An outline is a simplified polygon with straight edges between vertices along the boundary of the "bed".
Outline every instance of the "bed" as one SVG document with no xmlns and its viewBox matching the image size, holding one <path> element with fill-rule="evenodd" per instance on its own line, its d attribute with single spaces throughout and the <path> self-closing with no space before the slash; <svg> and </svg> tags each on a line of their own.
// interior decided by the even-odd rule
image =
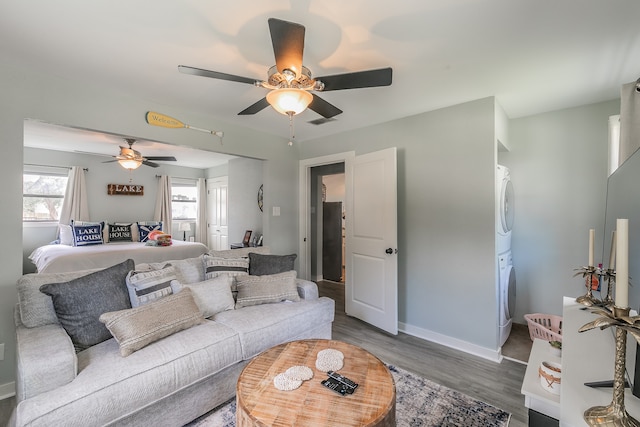
<svg viewBox="0 0 640 427">
<path fill-rule="evenodd" d="M 77 247 L 60 244 L 52 244 L 39 247 L 32 252 L 29 258 L 35 265 L 38 273 L 57 273 L 109 267 L 128 259 L 133 259 L 136 264 L 143 263 L 149 263 L 197 257 L 208 252 L 208 248 L 203 243 L 174 240 L 171 246 L 148 246 L 144 243 L 138 242 L 116 242 L 104 244 Z"/>
</svg>

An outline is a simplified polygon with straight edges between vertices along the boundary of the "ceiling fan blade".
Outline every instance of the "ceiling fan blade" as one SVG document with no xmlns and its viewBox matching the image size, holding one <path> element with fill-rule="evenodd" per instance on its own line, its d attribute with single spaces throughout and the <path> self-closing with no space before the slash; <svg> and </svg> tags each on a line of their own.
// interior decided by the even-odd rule
<svg viewBox="0 0 640 427">
<path fill-rule="evenodd" d="M 249 84 L 253 85 L 257 82 L 255 79 L 219 72 L 201 69 L 182 65 L 179 65 L 178 68 L 181 73 L 190 74 L 198 76 L 206 77 Z"/>
<path fill-rule="evenodd" d="M 156 163 L 148 161 L 149 160 L 143 160 L 142 163 L 143 164 L 147 166 L 149 166 L 155 168 L 159 167 L 160 165 Z"/>
<path fill-rule="evenodd" d="M 257 113 L 270 105 L 267 101 L 265 97 L 245 109 L 239 113 L 237 114 L 240 115 L 252 115 Z"/>
<path fill-rule="evenodd" d="M 313 100 L 308 108 L 328 119 L 337 115 L 341 114 L 343 111 L 328 102 L 313 93 Z"/>
<path fill-rule="evenodd" d="M 303 56 L 305 32 L 305 27 L 300 24 L 281 20 L 274 18 L 269 18 L 268 20 L 277 69 L 281 74 L 286 68 L 292 71 L 296 74 L 296 78 L 300 77 L 302 69 Z"/>
<path fill-rule="evenodd" d="M 341 74 L 321 77 L 314 78 L 325 84 L 323 91 L 327 91 L 362 88 L 388 86 L 392 84 L 392 68 L 389 67 L 380 69 Z"/>
<path fill-rule="evenodd" d="M 177 159 L 175 157 L 171 156 L 145 156 L 146 161 L 147 160 L 162 161 L 177 161 Z"/>
<path fill-rule="evenodd" d="M 117 162 L 118 160 L 119 159 L 115 159 L 113 160 L 104 161 L 101 163 L 108 163 Z"/>
</svg>

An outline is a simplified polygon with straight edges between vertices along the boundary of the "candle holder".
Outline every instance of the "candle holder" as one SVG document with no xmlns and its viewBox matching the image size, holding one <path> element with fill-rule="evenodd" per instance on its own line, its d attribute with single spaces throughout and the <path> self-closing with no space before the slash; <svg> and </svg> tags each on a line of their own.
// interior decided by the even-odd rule
<svg viewBox="0 0 640 427">
<path fill-rule="evenodd" d="M 584 305 L 589 307 L 596 305 L 601 305 L 602 301 L 599 300 L 593 296 L 592 288 L 593 276 L 598 276 L 599 277 L 602 273 L 600 268 L 592 266 L 584 266 L 575 270 L 577 271 L 574 276 L 582 275 L 586 282 L 587 292 L 585 295 L 576 298 L 576 302 Z"/>
<path fill-rule="evenodd" d="M 585 422 L 590 426 L 633 427 L 640 427 L 640 422 L 629 415 L 626 411 L 624 401 L 627 333 L 631 333 L 634 338 L 640 342 L 640 316 L 629 317 L 630 309 L 614 306 L 592 309 L 592 313 L 602 315 L 599 318 L 582 326 L 578 332 L 583 332 L 596 328 L 605 329 L 612 326 L 616 326 L 615 339 L 615 358 L 613 386 L 613 400 L 608 406 L 595 406 L 586 410 L 583 415 Z"/>
<path fill-rule="evenodd" d="M 614 306 L 613 292 L 613 288 L 615 284 L 615 280 L 616 274 L 614 269 L 608 268 L 604 273 L 605 278 L 606 276 L 607 282 L 607 295 L 603 299 L 603 303 L 608 306 Z"/>
</svg>

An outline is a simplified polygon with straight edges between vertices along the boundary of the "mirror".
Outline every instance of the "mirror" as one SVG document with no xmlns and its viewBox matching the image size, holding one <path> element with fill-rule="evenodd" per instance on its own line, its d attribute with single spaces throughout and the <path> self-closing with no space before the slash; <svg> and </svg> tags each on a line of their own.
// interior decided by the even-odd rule
<svg viewBox="0 0 640 427">
<path fill-rule="evenodd" d="M 629 301 L 631 309 L 640 311 L 640 175 L 640 151 L 636 151 L 633 155 L 626 160 L 608 179 L 603 251 L 603 268 L 608 268 L 612 233 L 616 228 L 616 222 L 618 218 L 629 218 L 629 274 L 630 278 Z M 603 294 L 606 295 L 606 288 L 603 288 Z"/>
</svg>

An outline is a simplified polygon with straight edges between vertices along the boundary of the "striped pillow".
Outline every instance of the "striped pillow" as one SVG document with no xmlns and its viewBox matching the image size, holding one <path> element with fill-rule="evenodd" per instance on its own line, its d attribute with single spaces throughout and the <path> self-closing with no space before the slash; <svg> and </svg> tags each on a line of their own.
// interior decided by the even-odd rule
<svg viewBox="0 0 640 427">
<path fill-rule="evenodd" d="M 243 275 L 248 275 L 249 269 L 249 262 L 248 258 L 222 258 L 209 256 L 205 256 L 204 261 L 205 279 L 210 279 L 226 274 L 232 277 Z"/>
<path fill-rule="evenodd" d="M 159 270 L 143 271 L 130 271 L 126 278 L 126 282 L 132 307 L 136 307 L 144 305 L 172 294 L 176 291 L 171 286 L 171 281 L 176 279 L 174 267 L 170 265 Z"/>
</svg>

